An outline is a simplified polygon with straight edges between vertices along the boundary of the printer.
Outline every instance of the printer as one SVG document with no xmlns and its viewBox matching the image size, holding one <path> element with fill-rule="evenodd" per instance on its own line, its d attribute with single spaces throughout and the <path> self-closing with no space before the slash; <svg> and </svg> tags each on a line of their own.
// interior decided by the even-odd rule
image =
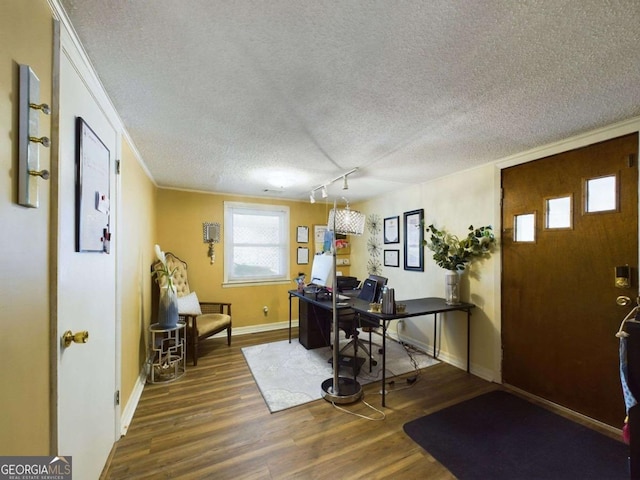
<svg viewBox="0 0 640 480">
<path fill-rule="evenodd" d="M 350 276 L 337 276 L 337 287 L 339 292 L 349 290 L 353 290 L 357 289 L 360 283 L 356 277 Z"/>
</svg>

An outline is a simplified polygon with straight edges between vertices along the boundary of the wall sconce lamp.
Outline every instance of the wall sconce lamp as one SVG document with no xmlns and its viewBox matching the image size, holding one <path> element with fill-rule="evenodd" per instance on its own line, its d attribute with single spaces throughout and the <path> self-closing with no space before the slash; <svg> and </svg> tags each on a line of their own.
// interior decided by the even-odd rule
<svg viewBox="0 0 640 480">
<path fill-rule="evenodd" d="M 220 224 L 216 222 L 203 222 L 203 243 L 208 243 L 209 246 L 207 255 L 210 259 L 210 264 L 214 264 L 215 260 L 215 255 L 214 244 L 219 243 L 220 239 Z"/>
<path fill-rule="evenodd" d="M 39 170 L 39 144 L 46 148 L 50 147 L 50 139 L 46 136 L 39 136 L 39 113 L 48 115 L 52 112 L 48 104 L 39 103 L 39 79 L 28 65 L 19 65 L 19 144 L 18 161 L 19 165 L 18 172 L 18 203 L 23 206 L 35 208 L 39 207 L 38 190 L 38 179 L 48 180 L 50 175 L 48 170 Z"/>
</svg>

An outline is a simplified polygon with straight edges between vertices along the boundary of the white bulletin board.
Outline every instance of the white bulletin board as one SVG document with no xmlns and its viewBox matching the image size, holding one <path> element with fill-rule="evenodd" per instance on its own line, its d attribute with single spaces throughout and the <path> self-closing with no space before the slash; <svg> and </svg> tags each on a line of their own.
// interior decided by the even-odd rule
<svg viewBox="0 0 640 480">
<path fill-rule="evenodd" d="M 80 116 L 76 118 L 76 133 L 77 137 L 76 156 L 76 252 L 102 252 L 109 253 L 110 234 L 109 229 L 110 207 L 110 153 L 108 149 L 96 134 Z"/>
</svg>

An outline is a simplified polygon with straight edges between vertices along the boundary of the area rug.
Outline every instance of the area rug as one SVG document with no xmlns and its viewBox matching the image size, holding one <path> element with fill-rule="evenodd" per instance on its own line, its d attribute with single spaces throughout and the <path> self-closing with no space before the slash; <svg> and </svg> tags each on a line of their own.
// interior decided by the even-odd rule
<svg viewBox="0 0 640 480">
<path fill-rule="evenodd" d="M 287 340 L 241 348 L 243 354 L 269 410 L 273 413 L 322 398 L 321 383 L 334 375 L 329 359 L 333 357 L 329 347 L 308 350 L 298 343 L 298 339 L 292 339 L 291 343 Z M 386 343 L 387 348 L 386 365 L 386 378 L 414 371 L 414 366 L 404 347 L 389 338 Z M 381 380 L 382 357 L 377 353 L 379 346 L 373 345 L 374 357 L 378 363 L 370 374 L 368 360 L 362 367 L 357 380 L 362 385 Z M 419 369 L 425 368 L 440 362 L 424 354 L 413 355 Z M 352 376 L 351 369 L 345 369 L 341 376 Z"/>
<path fill-rule="evenodd" d="M 622 443 L 504 391 L 494 391 L 450 407 L 405 424 L 403 428 L 408 435 L 459 479 L 620 479 L 629 478 L 628 461 L 628 447 Z"/>
</svg>

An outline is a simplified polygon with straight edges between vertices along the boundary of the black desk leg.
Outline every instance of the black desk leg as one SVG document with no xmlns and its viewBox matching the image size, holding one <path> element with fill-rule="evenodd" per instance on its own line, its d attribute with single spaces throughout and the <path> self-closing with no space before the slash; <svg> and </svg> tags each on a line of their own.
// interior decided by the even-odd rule
<svg viewBox="0 0 640 480">
<path fill-rule="evenodd" d="M 467 311 L 467 373 L 470 373 L 470 323 L 471 311 L 469 308 Z"/>
<path fill-rule="evenodd" d="M 292 296 L 293 295 L 289 294 L 289 343 L 291 343 L 291 337 L 292 331 L 291 333 L 292 327 L 292 321 L 291 304 Z"/>
<path fill-rule="evenodd" d="M 437 359 L 437 320 L 438 314 L 434 312 L 434 327 L 433 348 L 433 356 L 434 360 Z"/>
<path fill-rule="evenodd" d="M 382 358 L 382 407 L 386 406 L 385 400 L 386 384 L 386 331 L 387 327 L 386 324 L 386 320 L 382 320 L 383 334 L 382 350 L 383 348 Z"/>
</svg>

